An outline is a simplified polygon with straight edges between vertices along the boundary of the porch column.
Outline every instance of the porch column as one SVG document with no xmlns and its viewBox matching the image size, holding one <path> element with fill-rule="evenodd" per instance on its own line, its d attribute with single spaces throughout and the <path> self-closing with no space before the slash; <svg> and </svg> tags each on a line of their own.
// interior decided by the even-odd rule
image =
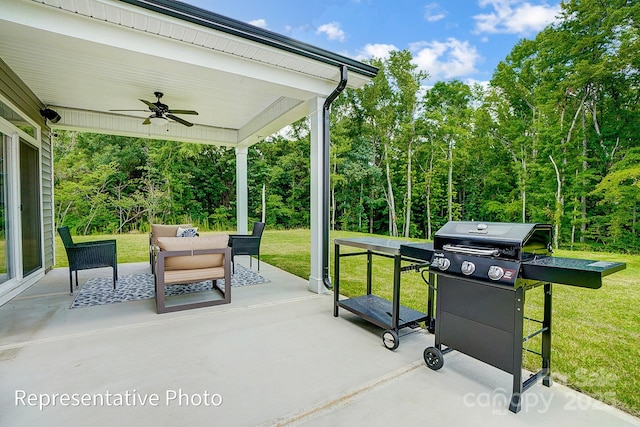
<svg viewBox="0 0 640 427">
<path fill-rule="evenodd" d="M 235 151 L 236 153 L 236 207 L 237 229 L 237 234 L 248 234 L 248 192 L 247 169 L 247 159 L 248 147 L 236 147 Z"/>
<path fill-rule="evenodd" d="M 309 288 L 312 292 L 319 293 L 328 292 L 323 283 L 322 270 L 323 242 L 323 178 L 324 174 L 322 158 L 323 158 L 323 137 L 322 133 L 323 113 L 323 105 L 325 101 L 326 97 L 317 97 L 309 102 L 309 107 L 311 150 L 310 149 L 311 167 L 310 175 L 311 179 L 311 186 L 310 193 L 311 197 L 310 204 L 311 249 L 310 253 L 311 259 L 311 270 L 309 280 Z"/>
</svg>

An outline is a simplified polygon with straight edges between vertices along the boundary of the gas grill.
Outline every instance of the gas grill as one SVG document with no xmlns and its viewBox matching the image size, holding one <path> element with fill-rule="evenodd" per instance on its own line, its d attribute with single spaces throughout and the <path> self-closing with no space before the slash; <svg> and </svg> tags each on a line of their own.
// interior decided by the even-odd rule
<svg viewBox="0 0 640 427">
<path fill-rule="evenodd" d="M 433 246 L 423 243 L 402 245 L 401 254 L 430 262 L 429 268 L 436 278 L 435 346 L 424 350 L 424 360 L 431 369 L 438 370 L 444 365 L 444 355 L 454 349 L 513 375 L 513 389 L 509 409 L 516 414 L 521 408 L 521 394 L 540 379 L 546 387 L 551 385 L 551 319 L 552 283 L 597 289 L 602 286 L 602 277 L 625 268 L 625 263 L 593 261 L 551 257 L 552 227 L 547 224 L 532 224 L 450 221 L 435 234 Z M 533 319 L 525 316 L 525 296 L 528 291 L 538 287 L 544 291 L 543 319 Z M 536 354 L 541 358 L 541 368 L 523 382 L 522 377 L 523 349 Z M 531 350 L 523 345 L 540 334 L 540 351 Z M 524 336 L 524 322 L 534 323 L 536 329 Z"/>
</svg>

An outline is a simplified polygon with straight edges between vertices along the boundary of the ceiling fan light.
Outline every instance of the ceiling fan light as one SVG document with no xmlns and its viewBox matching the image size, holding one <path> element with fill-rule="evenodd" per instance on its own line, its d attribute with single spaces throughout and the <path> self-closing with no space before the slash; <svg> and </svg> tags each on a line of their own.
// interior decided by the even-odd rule
<svg viewBox="0 0 640 427">
<path fill-rule="evenodd" d="M 167 118 L 163 117 L 154 116 L 149 119 L 152 125 L 159 126 L 160 126 L 168 124 L 169 120 Z"/>
</svg>

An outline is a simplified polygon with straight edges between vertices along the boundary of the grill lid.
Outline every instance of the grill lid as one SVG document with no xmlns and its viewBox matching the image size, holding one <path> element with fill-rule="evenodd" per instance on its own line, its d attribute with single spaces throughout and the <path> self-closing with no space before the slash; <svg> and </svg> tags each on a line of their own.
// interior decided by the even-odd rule
<svg viewBox="0 0 640 427">
<path fill-rule="evenodd" d="M 546 256 L 551 254 L 552 226 L 548 224 L 528 223 L 508 223 L 461 221 L 449 221 L 434 234 L 434 249 L 489 257 L 500 257 L 515 260 L 529 259 L 536 256 Z"/>
</svg>

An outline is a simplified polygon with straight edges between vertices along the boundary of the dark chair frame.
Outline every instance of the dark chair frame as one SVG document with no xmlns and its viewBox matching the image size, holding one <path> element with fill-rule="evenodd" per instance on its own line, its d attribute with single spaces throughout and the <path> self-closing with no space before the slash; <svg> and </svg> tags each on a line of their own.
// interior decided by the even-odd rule
<svg viewBox="0 0 640 427">
<path fill-rule="evenodd" d="M 238 255 L 250 255 L 248 256 L 256 255 L 258 262 L 258 272 L 260 267 L 260 248 L 261 238 L 266 224 L 262 222 L 254 222 L 252 233 L 251 235 L 229 235 L 229 241 L 228 245 L 230 246 L 232 251 L 231 256 L 233 267 L 232 271 L 235 273 L 235 256 Z M 252 257 L 250 257 L 250 267 L 252 267 Z"/>
<path fill-rule="evenodd" d="M 117 257 L 116 240 L 106 240 L 74 243 L 68 227 L 64 226 L 57 229 L 65 248 L 69 265 L 70 293 L 73 294 L 73 272 L 75 272 L 76 289 L 78 286 L 78 271 L 82 270 L 107 267 L 112 267 L 113 271 L 113 286 L 115 290 L 118 278 Z"/>
<path fill-rule="evenodd" d="M 182 251 L 166 251 L 158 250 L 155 256 L 156 264 L 154 275 L 156 299 L 157 314 L 206 307 L 231 303 L 231 279 L 230 268 L 231 250 L 228 246 L 223 248 Z M 194 281 L 184 282 L 187 283 L 200 282 L 206 280 L 212 280 L 213 284 L 213 290 L 217 291 L 224 299 L 209 300 L 198 302 L 194 302 L 183 304 L 166 306 L 165 286 L 172 286 L 172 284 L 167 285 L 164 280 L 165 266 L 165 258 L 169 257 L 180 256 L 208 255 L 209 254 L 224 254 L 224 259 L 223 264 L 225 285 L 223 290 L 218 288 L 217 283 L 218 277 L 200 278 Z"/>
</svg>

